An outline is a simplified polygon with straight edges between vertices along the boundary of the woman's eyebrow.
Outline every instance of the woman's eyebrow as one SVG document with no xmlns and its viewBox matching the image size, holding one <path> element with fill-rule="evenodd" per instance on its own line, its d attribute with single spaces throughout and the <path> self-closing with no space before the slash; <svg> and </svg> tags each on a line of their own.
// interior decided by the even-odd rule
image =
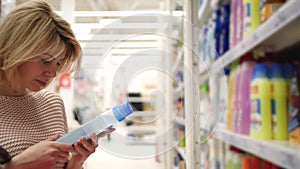
<svg viewBox="0 0 300 169">
<path fill-rule="evenodd" d="M 56 58 L 55 57 L 48 53 L 42 53 L 45 55 L 49 56 L 51 59 L 56 60 Z"/>
</svg>

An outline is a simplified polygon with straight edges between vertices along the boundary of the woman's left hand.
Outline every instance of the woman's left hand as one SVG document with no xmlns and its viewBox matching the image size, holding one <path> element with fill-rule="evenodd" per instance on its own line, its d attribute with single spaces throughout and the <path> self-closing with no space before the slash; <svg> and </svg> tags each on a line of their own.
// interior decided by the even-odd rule
<svg viewBox="0 0 300 169">
<path fill-rule="evenodd" d="M 97 135 L 94 133 L 93 133 L 90 135 L 90 139 L 87 139 L 83 137 L 80 140 L 80 142 L 76 142 L 74 145 L 75 153 L 72 153 L 72 156 L 68 163 L 66 167 L 66 169 L 81 169 L 84 162 L 91 154 L 95 152 L 95 151 L 98 146 L 98 139 L 103 137 L 111 133 L 116 129 L 114 128 L 110 128 L 106 130 Z"/>
</svg>

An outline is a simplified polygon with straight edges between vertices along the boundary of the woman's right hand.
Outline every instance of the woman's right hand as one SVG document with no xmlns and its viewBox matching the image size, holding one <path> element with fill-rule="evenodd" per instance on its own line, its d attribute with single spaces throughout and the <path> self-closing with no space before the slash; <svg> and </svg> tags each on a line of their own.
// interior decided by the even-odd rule
<svg viewBox="0 0 300 169">
<path fill-rule="evenodd" d="M 54 141 L 60 137 L 60 135 L 59 134 L 55 134 L 57 135 L 53 136 L 47 140 L 43 141 L 32 146 L 27 149 L 21 153 L 13 157 L 10 162 L 9 162 L 4 165 L 3 164 L 4 169 L 39 169 L 43 168 L 44 169 L 63 168 L 65 163 L 68 161 L 69 153 L 74 151 L 74 148 L 70 145 L 62 143 L 56 142 Z"/>
</svg>

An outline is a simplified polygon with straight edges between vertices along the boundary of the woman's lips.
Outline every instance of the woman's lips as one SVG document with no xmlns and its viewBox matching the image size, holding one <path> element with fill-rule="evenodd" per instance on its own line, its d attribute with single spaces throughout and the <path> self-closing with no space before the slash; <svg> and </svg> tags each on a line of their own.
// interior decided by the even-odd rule
<svg viewBox="0 0 300 169">
<path fill-rule="evenodd" d="M 46 85 L 46 83 L 42 81 L 38 80 L 37 81 L 42 87 Z"/>
</svg>

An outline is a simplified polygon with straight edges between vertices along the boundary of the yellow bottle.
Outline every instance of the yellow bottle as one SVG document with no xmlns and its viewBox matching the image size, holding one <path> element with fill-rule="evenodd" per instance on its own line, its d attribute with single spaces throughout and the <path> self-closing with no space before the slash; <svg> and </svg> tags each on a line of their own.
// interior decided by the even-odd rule
<svg viewBox="0 0 300 169">
<path fill-rule="evenodd" d="M 233 62 L 230 69 L 229 80 L 229 90 L 227 104 L 227 128 L 229 131 L 233 131 L 233 119 L 234 101 L 234 93 L 236 77 L 236 69 L 238 64 L 238 60 L 234 62 Z"/>
<path fill-rule="evenodd" d="M 251 119 L 250 136 L 254 138 L 267 140 L 268 139 L 272 139 L 272 132 L 271 99 L 271 83 L 267 75 L 267 68 L 266 64 L 260 63 L 256 64 L 256 65 L 254 69 L 253 76 L 250 87 L 251 110 Z"/>
<path fill-rule="evenodd" d="M 243 33 L 243 37 L 244 39 L 248 37 L 261 23 L 260 10 L 260 0 L 243 0 L 244 4 L 243 13 L 244 11 L 244 16 Z"/>
<path fill-rule="evenodd" d="M 284 79 L 282 65 L 277 63 L 273 63 L 272 65 L 271 72 L 271 78 L 272 106 L 272 113 L 273 119 L 272 117 L 273 123 L 273 135 L 274 139 L 279 140 L 287 140 L 288 138 L 288 127 L 287 96 L 287 81 Z"/>
</svg>

